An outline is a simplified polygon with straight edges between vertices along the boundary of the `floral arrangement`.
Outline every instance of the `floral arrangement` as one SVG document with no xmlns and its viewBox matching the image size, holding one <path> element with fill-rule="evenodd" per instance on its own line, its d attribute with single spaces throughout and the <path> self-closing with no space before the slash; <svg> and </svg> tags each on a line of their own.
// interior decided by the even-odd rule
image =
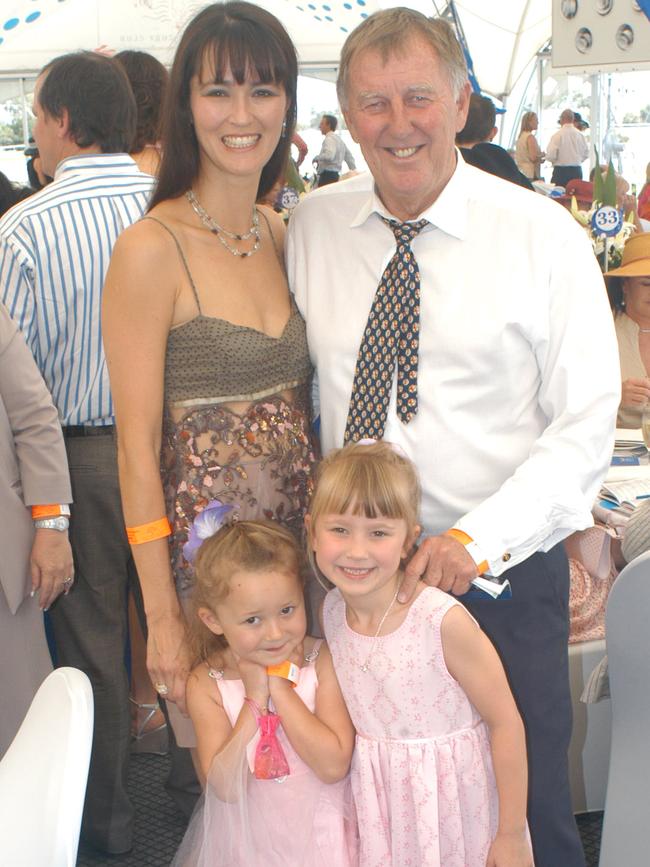
<svg viewBox="0 0 650 867">
<path fill-rule="evenodd" d="M 591 208 L 587 212 L 578 208 L 575 196 L 572 197 L 570 210 L 572 215 L 585 229 L 589 235 L 594 252 L 603 274 L 620 265 L 625 244 L 630 236 L 635 231 L 633 211 L 626 216 L 617 206 L 616 176 L 611 159 L 605 173 L 600 170 L 598 152 L 596 151 L 597 166 L 594 175 L 594 196 Z"/>
</svg>

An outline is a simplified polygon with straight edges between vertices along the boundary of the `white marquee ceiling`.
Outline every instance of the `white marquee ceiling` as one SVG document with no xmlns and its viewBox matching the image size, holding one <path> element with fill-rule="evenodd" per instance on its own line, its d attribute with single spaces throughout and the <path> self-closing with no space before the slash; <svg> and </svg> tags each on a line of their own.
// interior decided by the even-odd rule
<svg viewBox="0 0 650 867">
<path fill-rule="evenodd" d="M 166 62 L 170 62 L 178 34 L 188 19 L 205 4 L 202 0 L 3 0 L 0 15 L 0 74 L 36 71 L 54 56 L 68 51 L 105 45 L 116 50 L 135 48 L 152 52 Z M 509 93 L 523 70 L 540 47 L 549 39 L 551 31 L 551 0 L 458 0 L 457 7 L 479 82 L 483 90 L 498 96 Z M 277 15 L 288 29 L 297 46 L 301 62 L 307 66 L 332 67 L 337 63 L 340 47 L 347 34 L 367 15 L 381 7 L 398 5 L 390 0 L 261 0 L 261 4 Z M 428 14 L 443 11 L 447 3 L 430 0 L 406 0 L 405 4 Z"/>
</svg>

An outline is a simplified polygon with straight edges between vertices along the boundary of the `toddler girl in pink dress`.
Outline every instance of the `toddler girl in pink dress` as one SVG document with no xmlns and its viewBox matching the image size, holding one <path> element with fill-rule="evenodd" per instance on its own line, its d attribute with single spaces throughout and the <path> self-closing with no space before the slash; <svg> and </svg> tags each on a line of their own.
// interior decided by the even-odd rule
<svg viewBox="0 0 650 867">
<path fill-rule="evenodd" d="M 358 735 L 352 765 L 352 785 L 360 832 L 360 865 L 369 867 L 532 867 L 532 857 L 526 823 L 527 774 L 524 729 L 495 649 L 465 608 L 448 594 L 422 583 L 407 604 L 397 602 L 402 576 L 399 564 L 410 552 L 418 536 L 419 484 L 413 464 L 387 443 L 354 444 L 332 453 L 322 462 L 307 523 L 310 545 L 318 570 L 336 587 L 327 596 L 323 608 L 324 627 L 340 685 Z"/>
<path fill-rule="evenodd" d="M 201 663 L 190 674 L 187 686 L 187 704 L 197 737 L 197 756 L 200 772 L 206 779 L 205 794 L 173 863 L 177 867 L 354 867 L 357 863 L 357 837 L 348 773 L 354 742 L 354 734 L 326 644 L 307 635 L 299 552 L 293 536 L 276 523 L 241 521 L 222 527 L 202 544 L 198 552 L 194 593 L 195 629 Z M 197 521 L 210 521 L 211 511 L 220 522 L 225 507 L 215 501 Z"/>
</svg>

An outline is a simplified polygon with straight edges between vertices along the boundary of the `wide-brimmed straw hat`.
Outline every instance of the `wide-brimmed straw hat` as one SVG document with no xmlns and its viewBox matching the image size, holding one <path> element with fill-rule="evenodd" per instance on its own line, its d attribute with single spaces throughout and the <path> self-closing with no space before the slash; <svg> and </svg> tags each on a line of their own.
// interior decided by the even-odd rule
<svg viewBox="0 0 650 867">
<path fill-rule="evenodd" d="M 623 277 L 650 276 L 650 232 L 633 234 L 626 243 L 623 252 L 621 266 L 607 272 L 606 277 Z"/>
</svg>

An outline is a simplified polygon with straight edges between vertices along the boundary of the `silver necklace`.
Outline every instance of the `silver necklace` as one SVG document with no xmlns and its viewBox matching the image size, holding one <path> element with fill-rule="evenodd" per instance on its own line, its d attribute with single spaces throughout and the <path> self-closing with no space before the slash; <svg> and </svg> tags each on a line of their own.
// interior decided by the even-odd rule
<svg viewBox="0 0 650 867">
<path fill-rule="evenodd" d="M 394 595 L 391 600 L 382 617 L 373 638 L 370 650 L 366 658 L 364 663 L 360 665 L 361 671 L 365 673 L 369 670 L 371 660 L 375 650 L 381 629 L 396 601 L 401 587 L 401 579 L 400 581 Z"/>
<path fill-rule="evenodd" d="M 243 258 L 251 256 L 259 250 L 261 243 L 261 237 L 259 229 L 259 218 L 257 209 L 253 207 L 251 228 L 243 233 L 233 233 L 218 224 L 202 207 L 191 188 L 185 194 L 188 201 L 201 221 L 218 239 L 222 244 L 232 255 Z M 228 238 L 238 242 L 256 238 L 253 247 L 248 251 L 242 251 L 235 246 L 229 243 Z"/>
</svg>

